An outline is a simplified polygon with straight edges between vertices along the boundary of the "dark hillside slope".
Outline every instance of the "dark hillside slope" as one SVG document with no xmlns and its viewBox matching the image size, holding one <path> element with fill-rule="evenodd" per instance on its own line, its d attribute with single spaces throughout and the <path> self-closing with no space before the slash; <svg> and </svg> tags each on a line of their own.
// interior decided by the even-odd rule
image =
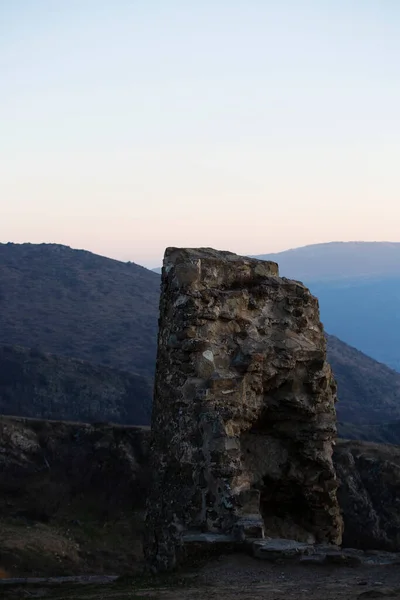
<svg viewBox="0 0 400 600">
<path fill-rule="evenodd" d="M 314 281 L 339 280 L 366 277 L 400 277 L 400 242 L 331 242 L 305 246 L 281 252 L 258 255 L 255 257 L 264 260 L 272 260 L 279 263 L 281 274 L 287 277 L 295 278 L 309 282 Z"/>
<path fill-rule="evenodd" d="M 59 419 L 93 423 L 94 422 L 107 421 L 115 423 L 145 425 L 149 425 L 152 389 L 151 382 L 141 376 L 71 358 L 61 357 L 19 347 L 5 346 L 0 348 L 0 414 L 20 416 L 43 419 Z"/>
<path fill-rule="evenodd" d="M 33 346 L 42 351 L 75 357 L 95 363 L 101 363 L 147 377 L 147 390 L 151 389 L 155 363 L 160 276 L 134 264 L 128 264 L 58 245 L 7 244 L 0 246 L 0 344 Z M 327 336 L 329 357 L 338 383 L 339 402 L 337 406 L 340 421 L 360 426 L 370 423 L 389 423 L 400 419 L 400 374 L 377 362 L 331 336 Z M 135 401 L 145 403 L 148 410 L 151 402 L 151 393 L 147 391 Z M 48 412 L 48 418 L 70 418 L 64 415 Z M 131 412 L 125 423 L 138 424 Z M 106 410 L 101 420 L 111 420 Z M 9 407 L 8 412 L 23 415 Z M 17 394 L 14 402 L 19 402 Z"/>
<path fill-rule="evenodd" d="M 400 446 L 400 420 L 387 423 L 368 423 L 359 425 L 355 425 L 349 422 L 338 422 L 338 434 L 342 439 L 355 440 Z"/>
<path fill-rule="evenodd" d="M 43 351 L 79 358 L 152 377 L 154 371 L 159 285 L 159 277 L 150 271 L 133 263 L 128 264 L 96 255 L 89 252 L 54 244 L 0 244 L 0 344 L 14 344 L 29 347 L 36 347 Z"/>
<path fill-rule="evenodd" d="M 328 335 L 328 359 L 331 365 L 337 381 L 339 401 L 337 405 L 338 420 L 360 425 L 365 423 L 380 424 L 400 419 L 400 374 L 385 365 L 374 360 L 352 347 L 344 343 L 336 337 Z"/>
</svg>

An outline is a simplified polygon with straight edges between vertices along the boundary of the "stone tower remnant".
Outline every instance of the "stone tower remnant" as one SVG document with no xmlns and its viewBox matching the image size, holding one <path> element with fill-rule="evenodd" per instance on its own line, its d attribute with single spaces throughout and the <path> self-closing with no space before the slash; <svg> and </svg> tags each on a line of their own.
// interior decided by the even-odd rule
<svg viewBox="0 0 400 600">
<path fill-rule="evenodd" d="M 155 570 L 174 569 L 185 557 L 185 543 L 204 533 L 232 541 L 271 536 L 309 542 L 341 543 L 342 523 L 336 495 L 337 484 L 332 459 L 332 451 L 336 433 L 336 386 L 326 358 L 325 336 L 319 317 L 318 301 L 302 283 L 278 277 L 278 265 L 207 248 L 193 249 L 168 248 L 165 254 L 162 277 L 157 365 L 152 422 L 152 486 L 148 501 L 146 555 Z"/>
</svg>

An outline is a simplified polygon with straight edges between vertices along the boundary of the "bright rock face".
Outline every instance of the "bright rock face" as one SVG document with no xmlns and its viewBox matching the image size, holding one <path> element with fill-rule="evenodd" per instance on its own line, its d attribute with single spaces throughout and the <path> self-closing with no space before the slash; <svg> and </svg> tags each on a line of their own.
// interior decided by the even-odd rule
<svg viewBox="0 0 400 600">
<path fill-rule="evenodd" d="M 172 569 L 185 557 L 185 541 L 202 533 L 215 534 L 237 541 L 266 535 L 308 542 L 341 543 L 342 523 L 336 496 L 337 482 L 332 460 L 332 449 L 336 433 L 336 386 L 326 358 L 325 338 L 319 318 L 318 302 L 301 283 L 278 277 L 278 265 L 210 249 L 186 249 L 168 248 L 165 255 L 162 279 L 157 366 L 152 423 L 152 462 L 153 482 L 148 501 L 146 555 L 155 570 Z"/>
</svg>

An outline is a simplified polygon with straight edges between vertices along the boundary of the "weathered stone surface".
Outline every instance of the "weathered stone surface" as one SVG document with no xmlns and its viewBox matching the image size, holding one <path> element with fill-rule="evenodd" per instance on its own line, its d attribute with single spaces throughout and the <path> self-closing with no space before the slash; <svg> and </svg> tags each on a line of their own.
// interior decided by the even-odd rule
<svg viewBox="0 0 400 600">
<path fill-rule="evenodd" d="M 363 549 L 378 549 L 390 551 L 400 551 L 400 447 L 387 445 L 353 441 L 340 441 L 335 449 L 334 460 L 340 486 L 338 492 L 338 496 L 344 519 L 344 532 L 343 541 L 345 545 Z"/>
<path fill-rule="evenodd" d="M 170 249 L 166 251 L 163 268 L 156 381 L 152 423 L 152 458 L 153 482 L 148 502 L 146 554 L 154 569 L 167 569 L 175 567 L 184 555 L 183 534 L 199 531 L 245 537 L 249 518 L 263 526 L 267 535 L 290 538 L 305 542 L 340 543 L 342 526 L 336 495 L 336 477 L 332 462 L 332 444 L 336 435 L 335 412 L 336 386 L 326 359 L 325 341 L 317 301 L 301 283 L 278 277 L 278 265 L 209 249 Z"/>
<path fill-rule="evenodd" d="M 395 565 L 400 563 L 400 553 L 383 552 L 377 551 L 372 554 L 359 549 L 349 548 L 341 548 L 337 546 L 324 544 L 309 544 L 286 539 L 267 539 L 258 541 L 252 542 L 252 553 L 255 558 L 271 561 L 298 560 L 301 564 L 308 565 L 335 565 L 349 567 L 356 567 L 364 565 L 372 566 Z"/>
<path fill-rule="evenodd" d="M 253 554 L 256 558 L 260 558 L 270 560 L 275 560 L 281 558 L 293 558 L 305 555 L 314 554 L 314 545 L 293 540 L 283 539 L 277 539 L 270 539 L 257 542 L 254 542 L 252 546 L 253 550 Z"/>
</svg>

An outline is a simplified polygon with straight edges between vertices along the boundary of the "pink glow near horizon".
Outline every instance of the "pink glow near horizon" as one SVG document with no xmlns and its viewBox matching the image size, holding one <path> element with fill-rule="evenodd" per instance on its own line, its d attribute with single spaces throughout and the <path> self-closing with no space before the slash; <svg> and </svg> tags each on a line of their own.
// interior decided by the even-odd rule
<svg viewBox="0 0 400 600">
<path fill-rule="evenodd" d="M 62 5 L 56 12 L 50 0 L 37 4 L 22 0 L 0 8 L 0 53 L 2 64 L 0 107 L 3 122 L 0 143 L 0 242 L 55 242 L 152 267 L 160 264 L 165 246 L 211 246 L 244 254 L 275 252 L 308 244 L 336 240 L 400 240 L 400 179 L 397 172 L 400 153 L 400 82 L 398 75 L 400 5 L 393 1 L 378 4 L 369 0 L 339 1 L 328 6 L 287 0 L 277 4 L 256 0 L 240 5 L 223 0 L 188 6 L 175 0 L 165 3 L 141 3 L 83 0 Z"/>
</svg>

